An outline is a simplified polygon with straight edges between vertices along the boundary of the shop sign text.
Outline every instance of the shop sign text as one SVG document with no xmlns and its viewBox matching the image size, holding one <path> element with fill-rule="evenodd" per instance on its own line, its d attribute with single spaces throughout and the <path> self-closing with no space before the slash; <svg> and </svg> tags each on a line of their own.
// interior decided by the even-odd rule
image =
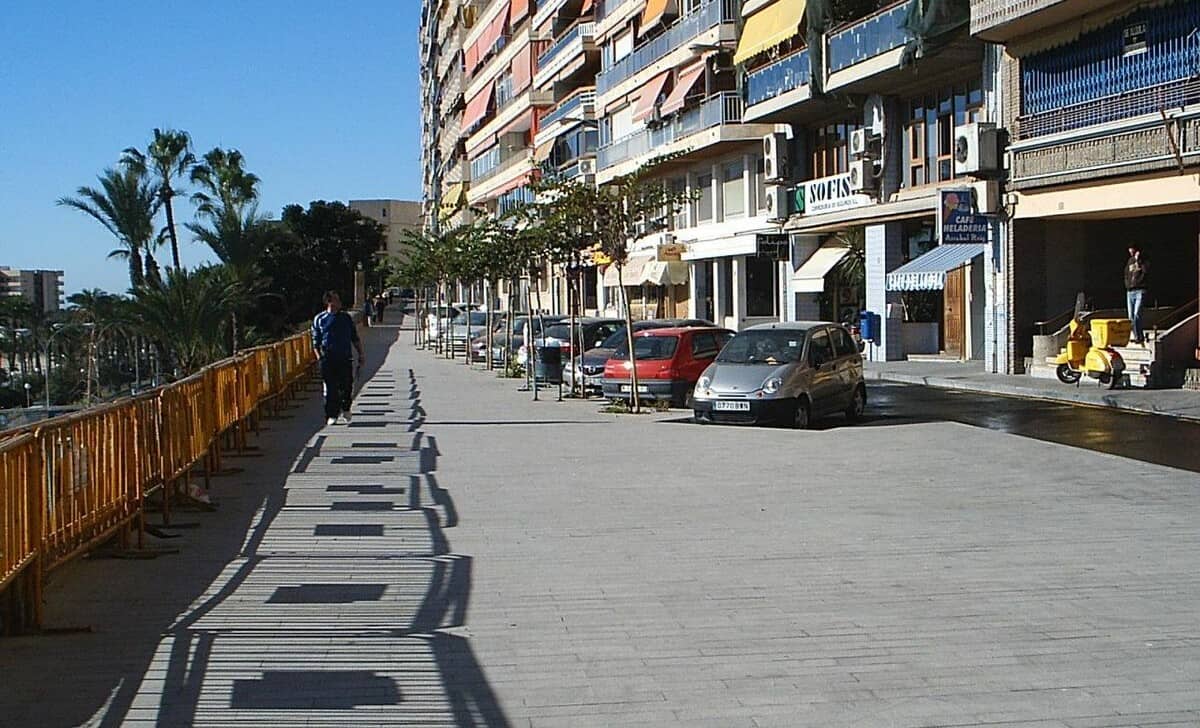
<svg viewBox="0 0 1200 728">
<path fill-rule="evenodd" d="M 797 207 L 802 214 L 809 215 L 826 213 L 868 205 L 873 202 L 871 196 L 854 192 L 850 172 L 812 180 L 800 184 L 797 195 Z"/>
<path fill-rule="evenodd" d="M 973 188 L 964 189 L 943 189 L 939 191 L 939 223 L 941 244 L 987 244 L 990 225 L 988 217 L 975 211 Z"/>
</svg>

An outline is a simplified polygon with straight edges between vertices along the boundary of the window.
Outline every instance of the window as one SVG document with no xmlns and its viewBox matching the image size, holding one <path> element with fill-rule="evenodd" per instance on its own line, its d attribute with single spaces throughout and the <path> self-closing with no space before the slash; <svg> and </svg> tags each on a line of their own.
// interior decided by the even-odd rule
<svg viewBox="0 0 1200 728">
<path fill-rule="evenodd" d="M 839 357 L 857 354 L 857 348 L 851 336 L 842 328 L 831 328 L 830 330 L 833 342 L 833 346 L 836 353 Z"/>
<path fill-rule="evenodd" d="M 712 188 L 713 178 L 711 174 L 704 174 L 697 177 L 697 185 L 698 191 L 696 205 L 696 218 L 697 222 L 709 222 L 713 220 L 713 192 Z"/>
<path fill-rule="evenodd" d="M 745 257 L 746 278 L 747 316 L 754 317 L 768 317 L 777 315 L 777 288 L 778 284 L 777 265 L 775 259 L 763 257 Z"/>
<path fill-rule="evenodd" d="M 907 161 L 907 171 L 903 178 L 904 186 L 911 187 L 954 179 L 954 129 L 964 124 L 980 120 L 982 116 L 983 98 L 981 83 L 976 80 L 971 82 L 944 88 L 937 92 L 909 100 L 906 128 L 903 138 L 904 157 Z"/>
<path fill-rule="evenodd" d="M 688 227 L 687 203 L 681 203 L 672 211 L 669 218 L 670 222 L 670 228 L 674 230 L 683 229 Z M 669 187 L 676 198 L 681 199 L 686 195 L 687 187 L 687 183 L 686 178 L 676 178 L 669 181 Z"/>
<path fill-rule="evenodd" d="M 820 366 L 828 362 L 833 360 L 834 356 L 833 348 L 828 335 L 825 330 L 820 330 L 813 335 L 810 339 L 809 348 L 809 362 L 814 366 Z"/>
<path fill-rule="evenodd" d="M 849 169 L 849 155 L 848 144 L 851 133 L 862 126 L 851 121 L 825 126 L 811 131 L 809 137 L 809 147 L 811 151 L 811 177 L 815 179 L 846 173 Z"/>
<path fill-rule="evenodd" d="M 382 208 L 381 211 L 381 216 L 383 217 L 387 217 L 387 208 Z"/>
<path fill-rule="evenodd" d="M 613 42 L 613 50 L 612 55 L 614 64 L 629 55 L 633 51 L 634 36 L 632 30 L 630 30 L 616 37 Z"/>
<path fill-rule="evenodd" d="M 722 168 L 722 193 L 724 218 L 727 219 L 744 216 L 746 210 L 745 190 L 743 178 L 744 172 L 743 162 L 741 160 L 725 164 Z"/>
<path fill-rule="evenodd" d="M 764 213 L 767 209 L 764 158 L 758 157 L 755 162 L 754 185 L 754 192 L 757 210 Z"/>
<path fill-rule="evenodd" d="M 715 357 L 719 350 L 715 335 L 711 332 L 695 333 L 692 338 L 692 353 L 694 358 L 698 359 L 702 359 Z"/>
</svg>

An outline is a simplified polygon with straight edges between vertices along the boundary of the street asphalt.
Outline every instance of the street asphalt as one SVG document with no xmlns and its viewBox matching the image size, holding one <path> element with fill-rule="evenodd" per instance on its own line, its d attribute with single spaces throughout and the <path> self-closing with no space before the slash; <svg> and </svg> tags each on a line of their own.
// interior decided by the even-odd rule
<svg viewBox="0 0 1200 728">
<path fill-rule="evenodd" d="M 887 384 L 870 386 L 869 419 L 860 426 L 829 419 L 813 431 L 692 425 L 682 411 L 636 416 L 601 413 L 597 402 L 531 400 L 514 382 L 413 349 L 408 333 L 385 327 L 369 333 L 373 372 L 356 401 L 353 425 L 324 427 L 315 396 L 264 431 L 257 454 L 234 461 L 243 471 L 216 480 L 217 513 L 185 514 L 179 538 L 154 544 L 180 550 L 153 560 L 92 558 L 56 571 L 47 595 L 51 627 L 89 626 L 92 631 L 0 640 L 0 725 L 106 725 L 705 726 L 1026 726 L 1079 728 L 1200 725 L 1200 575 L 1198 427 L 1165 418 Z"/>
</svg>

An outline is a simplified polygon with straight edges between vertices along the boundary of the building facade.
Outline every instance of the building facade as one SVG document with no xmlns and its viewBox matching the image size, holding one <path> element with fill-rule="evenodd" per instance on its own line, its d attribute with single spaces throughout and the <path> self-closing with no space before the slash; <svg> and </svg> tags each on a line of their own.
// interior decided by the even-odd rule
<svg viewBox="0 0 1200 728">
<path fill-rule="evenodd" d="M 403 257 L 405 247 L 405 232 L 420 232 L 425 226 L 425 212 L 421 202 L 389 199 L 374 199 L 370 200 L 349 200 L 349 207 L 383 226 L 385 234 L 385 244 L 378 252 L 379 256 Z"/>
<path fill-rule="evenodd" d="M 60 310 L 64 304 L 64 287 L 63 283 L 64 271 L 59 270 L 25 269 L 18 269 L 0 266 L 0 295 L 21 297 L 42 312 L 48 313 Z"/>
<path fill-rule="evenodd" d="M 883 0 L 860 3 L 810 0 L 483 0 L 473 4 L 425 0 L 433 28 L 436 110 L 430 115 L 427 202 L 436 198 L 441 221 L 468 220 L 472 209 L 494 215 L 529 199 L 528 176 L 540 168 L 605 184 L 663 154 L 676 154 L 659 174 L 692 200 L 657 232 L 631 242 L 623 289 L 603 261 L 586 271 L 588 312 L 615 313 L 624 296 L 639 317 L 700 317 L 736 329 L 764 321 L 822 319 L 857 322 L 864 310 L 880 316 L 866 355 L 878 361 L 920 357 L 979 361 L 988 372 L 1032 372 L 1058 342 L 1080 291 L 1096 311 L 1123 307 L 1121 272 L 1127 244 L 1141 243 L 1156 271 L 1147 318 L 1156 343 L 1137 371 L 1148 376 L 1159 361 L 1189 361 L 1196 356 L 1200 181 L 1200 0 Z M 542 287 L 556 307 L 563 298 L 551 270 Z"/>
<path fill-rule="evenodd" d="M 1136 380 L 1167 385 L 1199 355 L 1200 310 L 1196 304 L 1200 256 L 1200 0 L 1137 2 L 1129 0 L 1029 0 L 1020 3 L 972 0 L 972 30 L 976 37 L 1003 46 L 1004 126 L 1007 131 L 1009 170 L 1005 212 L 1010 219 L 1007 283 L 1011 317 L 1006 332 L 1013 370 L 1048 375 L 1044 356 L 1058 349 L 1078 294 L 1084 295 L 1088 309 L 1125 316 L 1122 271 L 1130 245 L 1140 246 L 1151 265 L 1144 321 L 1150 335 L 1146 346 L 1123 350 Z"/>
</svg>

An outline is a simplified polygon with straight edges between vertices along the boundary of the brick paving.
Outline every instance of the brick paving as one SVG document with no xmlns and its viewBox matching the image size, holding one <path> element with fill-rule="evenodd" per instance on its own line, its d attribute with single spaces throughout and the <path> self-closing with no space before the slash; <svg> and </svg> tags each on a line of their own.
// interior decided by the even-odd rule
<svg viewBox="0 0 1200 728">
<path fill-rule="evenodd" d="M 812 432 L 692 426 L 678 412 L 637 417 L 600 414 L 595 403 L 531 401 L 511 382 L 418 352 L 403 340 L 395 344 L 357 399 L 354 425 L 324 428 L 312 401 L 262 437 L 263 457 L 242 459 L 243 473 L 218 480 L 219 512 L 185 516 L 200 524 L 175 541 L 181 552 L 148 562 L 87 559 L 58 572 L 49 594 L 52 622 L 93 625 L 95 632 L 0 641 L 0 724 L 25 725 L 749 726 L 1192 726 L 1200 724 L 1200 636 L 1197 632 L 1200 481 L 1195 474 L 949 422 L 828 428 Z M 371 333 L 375 352 L 394 330 Z"/>
</svg>

